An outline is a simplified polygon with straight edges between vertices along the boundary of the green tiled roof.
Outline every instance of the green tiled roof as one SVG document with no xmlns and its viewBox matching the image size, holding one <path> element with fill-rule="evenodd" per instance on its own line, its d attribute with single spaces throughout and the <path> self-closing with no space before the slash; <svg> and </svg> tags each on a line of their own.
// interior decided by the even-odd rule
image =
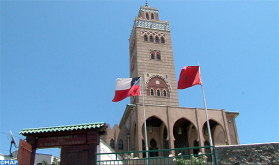
<svg viewBox="0 0 279 165">
<path fill-rule="evenodd" d="M 89 123 L 85 124 L 71 125 L 61 126 L 49 127 L 33 128 L 23 129 L 18 133 L 24 135 L 40 133 L 58 132 L 71 131 L 78 130 L 82 130 L 98 128 L 105 126 L 105 123 L 103 122 L 100 122 L 96 123 Z"/>
</svg>

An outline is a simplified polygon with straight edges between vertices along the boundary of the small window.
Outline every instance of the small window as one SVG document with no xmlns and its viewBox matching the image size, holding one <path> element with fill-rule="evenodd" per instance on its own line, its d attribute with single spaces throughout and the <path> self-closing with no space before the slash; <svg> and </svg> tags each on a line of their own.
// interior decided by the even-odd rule
<svg viewBox="0 0 279 165">
<path fill-rule="evenodd" d="M 147 35 L 144 35 L 144 41 L 147 41 Z"/>
<path fill-rule="evenodd" d="M 167 97 L 167 93 L 165 89 L 163 92 L 163 96 L 166 97 Z"/>
<path fill-rule="evenodd" d="M 154 37 L 150 36 L 150 42 L 153 42 L 153 38 Z"/>
<path fill-rule="evenodd" d="M 154 96 L 154 90 L 152 88 L 150 91 L 150 95 L 153 96 Z"/>
<path fill-rule="evenodd" d="M 146 15 L 146 19 L 149 19 L 149 16 L 147 12 Z"/>
<path fill-rule="evenodd" d="M 157 60 L 161 60 L 161 58 L 159 54 L 157 54 Z"/>
<path fill-rule="evenodd" d="M 160 42 L 159 41 L 159 39 L 156 35 L 156 43 Z"/>
<path fill-rule="evenodd" d="M 160 96 L 161 94 L 159 88 L 157 91 L 157 96 Z"/>
<path fill-rule="evenodd" d="M 154 59 L 154 54 L 151 54 L 151 59 Z"/>
<path fill-rule="evenodd" d="M 118 148 L 119 150 L 123 150 L 123 141 L 121 139 L 119 142 Z"/>
<path fill-rule="evenodd" d="M 154 15 L 152 13 L 151 15 L 151 19 L 153 20 L 154 19 Z"/>
<path fill-rule="evenodd" d="M 165 43 L 165 41 L 163 37 L 161 37 L 161 43 Z"/>
<path fill-rule="evenodd" d="M 110 141 L 110 147 L 114 149 L 114 140 L 112 138 Z"/>
</svg>

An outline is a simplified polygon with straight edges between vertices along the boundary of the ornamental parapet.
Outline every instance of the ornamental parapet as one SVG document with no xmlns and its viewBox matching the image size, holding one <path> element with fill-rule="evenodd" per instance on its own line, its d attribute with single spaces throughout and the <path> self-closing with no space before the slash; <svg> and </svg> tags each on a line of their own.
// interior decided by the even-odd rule
<svg viewBox="0 0 279 165">
<path fill-rule="evenodd" d="M 158 13 L 158 9 L 156 8 L 157 9 L 153 8 L 152 8 L 148 6 L 143 6 L 145 7 L 141 6 L 140 8 L 140 12 L 141 11 L 152 13 Z"/>
</svg>

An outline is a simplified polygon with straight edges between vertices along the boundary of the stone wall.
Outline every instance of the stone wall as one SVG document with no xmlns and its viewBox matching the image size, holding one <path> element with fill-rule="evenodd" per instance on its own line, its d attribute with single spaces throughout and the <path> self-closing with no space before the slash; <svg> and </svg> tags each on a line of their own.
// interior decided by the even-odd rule
<svg viewBox="0 0 279 165">
<path fill-rule="evenodd" d="M 216 158 L 218 165 L 231 165 L 250 164 L 254 164 L 279 165 L 279 143 L 266 143 L 262 144 L 254 144 L 244 145 L 224 146 L 219 146 L 215 148 L 216 154 Z"/>
</svg>

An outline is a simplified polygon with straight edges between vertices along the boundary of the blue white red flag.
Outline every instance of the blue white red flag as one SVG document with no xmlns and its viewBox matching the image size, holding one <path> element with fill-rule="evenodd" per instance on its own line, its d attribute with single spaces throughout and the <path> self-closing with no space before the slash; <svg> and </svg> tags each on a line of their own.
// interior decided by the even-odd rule
<svg viewBox="0 0 279 165">
<path fill-rule="evenodd" d="M 118 102 L 130 96 L 140 96 L 140 77 L 135 77 L 137 78 L 125 78 L 117 79 L 116 82 L 115 95 L 113 100 L 111 101 L 116 102 Z"/>
</svg>

